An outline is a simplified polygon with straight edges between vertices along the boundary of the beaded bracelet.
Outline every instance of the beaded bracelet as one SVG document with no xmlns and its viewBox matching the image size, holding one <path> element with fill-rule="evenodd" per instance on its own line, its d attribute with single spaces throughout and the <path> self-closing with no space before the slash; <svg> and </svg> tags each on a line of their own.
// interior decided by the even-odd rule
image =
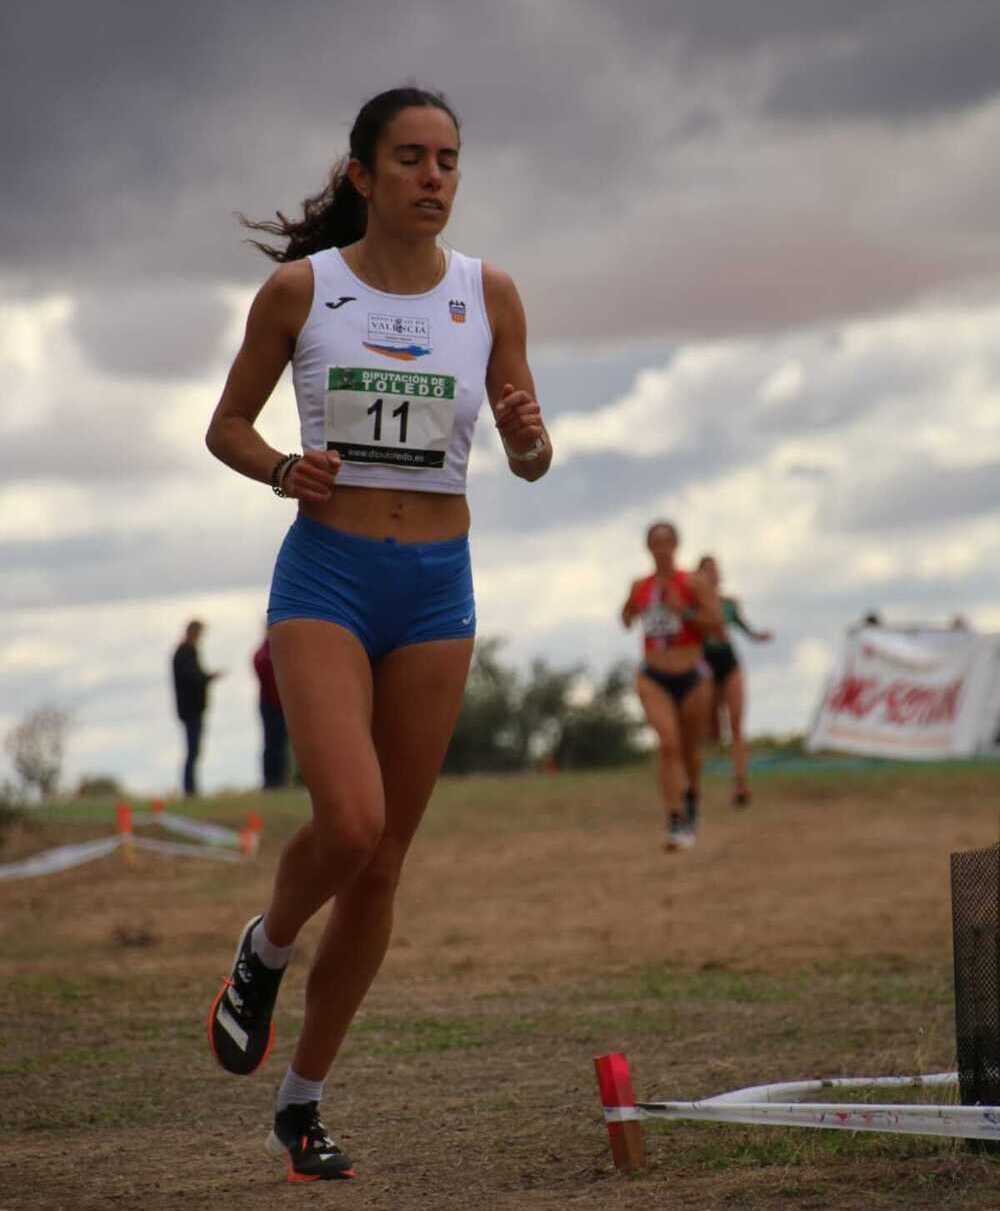
<svg viewBox="0 0 1000 1211">
<path fill-rule="evenodd" d="M 287 495 L 282 486 L 285 478 L 293 466 L 301 459 L 301 455 L 292 453 L 282 457 L 274 467 L 271 473 L 270 481 L 273 492 L 280 497 L 286 497 Z"/>
</svg>

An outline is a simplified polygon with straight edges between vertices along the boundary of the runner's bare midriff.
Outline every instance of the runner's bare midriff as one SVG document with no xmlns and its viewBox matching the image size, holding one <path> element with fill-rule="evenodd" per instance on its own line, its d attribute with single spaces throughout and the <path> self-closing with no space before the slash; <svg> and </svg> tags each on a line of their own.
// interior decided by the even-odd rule
<svg viewBox="0 0 1000 1211">
<path fill-rule="evenodd" d="M 687 646 L 647 652 L 644 657 L 644 663 L 658 672 L 674 675 L 684 673 L 697 666 L 701 658 L 701 647 L 697 645 Z"/>
<path fill-rule="evenodd" d="M 338 530 L 375 539 L 390 538 L 401 543 L 416 543 L 446 540 L 466 534 L 469 528 L 470 516 L 465 495 L 363 487 L 335 486 L 330 499 L 321 503 L 300 501 L 300 510 L 305 517 Z"/>
</svg>

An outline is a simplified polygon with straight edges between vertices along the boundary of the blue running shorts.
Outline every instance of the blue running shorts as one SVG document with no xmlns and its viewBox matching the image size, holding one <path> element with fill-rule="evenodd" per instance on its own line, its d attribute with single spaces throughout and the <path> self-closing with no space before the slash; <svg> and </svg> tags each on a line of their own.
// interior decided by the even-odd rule
<svg viewBox="0 0 1000 1211">
<path fill-rule="evenodd" d="M 473 637 L 475 633 L 475 604 L 468 539 L 465 534 L 452 539 L 425 543 L 398 543 L 392 539 L 379 540 L 338 531 L 300 515 L 290 528 L 279 551 L 273 575 L 267 617 L 269 625 L 288 619 L 312 618 L 333 622 L 349 630 L 362 643 L 373 665 L 393 649 L 429 641 Z"/>
</svg>

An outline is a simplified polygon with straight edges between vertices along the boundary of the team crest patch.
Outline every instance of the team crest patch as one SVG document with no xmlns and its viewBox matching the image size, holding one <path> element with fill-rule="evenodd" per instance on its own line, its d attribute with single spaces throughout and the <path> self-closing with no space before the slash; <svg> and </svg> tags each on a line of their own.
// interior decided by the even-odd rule
<svg viewBox="0 0 1000 1211">
<path fill-rule="evenodd" d="M 464 323 L 466 319 L 466 303 L 462 300 L 449 300 L 449 309 L 452 321 L 456 323 Z"/>
<path fill-rule="evenodd" d="M 410 361 L 428 354 L 432 351 L 429 320 L 422 317 L 407 317 L 368 313 L 368 339 L 362 343 L 366 349 L 397 360 Z"/>
</svg>

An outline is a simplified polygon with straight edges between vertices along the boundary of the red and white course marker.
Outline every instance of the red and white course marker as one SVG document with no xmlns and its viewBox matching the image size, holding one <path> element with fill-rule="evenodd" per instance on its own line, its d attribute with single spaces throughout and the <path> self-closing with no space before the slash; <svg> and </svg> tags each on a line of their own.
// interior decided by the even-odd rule
<svg viewBox="0 0 1000 1211">
<path fill-rule="evenodd" d="M 609 1116 L 608 1111 L 634 1110 L 635 1098 L 627 1062 L 623 1053 L 617 1052 L 594 1058 L 594 1062 L 614 1164 L 620 1171 L 629 1172 L 641 1168 L 645 1161 L 645 1153 L 641 1122 L 634 1120 L 619 1118 L 615 1115 Z"/>
<path fill-rule="evenodd" d="M 777 1083 L 734 1090 L 694 1102 L 636 1102 L 624 1054 L 615 1053 L 595 1059 L 605 1118 L 615 1166 L 627 1172 L 643 1164 L 642 1122 L 657 1119 L 684 1120 L 922 1135 L 1000 1141 L 1000 1106 L 968 1106 L 947 1102 L 938 1104 L 898 1103 L 806 1102 L 807 1095 L 837 1089 L 958 1087 L 958 1076 L 955 1072 L 900 1076 L 829 1078 Z"/>
</svg>

